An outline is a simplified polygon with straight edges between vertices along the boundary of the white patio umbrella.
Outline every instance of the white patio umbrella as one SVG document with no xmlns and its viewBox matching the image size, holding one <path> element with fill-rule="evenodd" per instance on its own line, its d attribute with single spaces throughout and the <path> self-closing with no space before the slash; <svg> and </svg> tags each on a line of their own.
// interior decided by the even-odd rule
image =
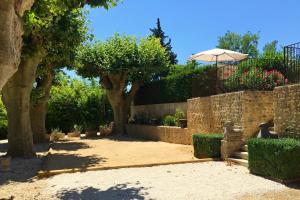
<svg viewBox="0 0 300 200">
<path fill-rule="evenodd" d="M 216 62 L 216 66 L 218 62 L 231 61 L 239 61 L 247 58 L 249 54 L 245 54 L 229 50 L 216 48 L 211 50 L 205 51 L 195 54 L 190 57 L 190 59 L 195 60 L 197 60 L 209 62 Z"/>
</svg>

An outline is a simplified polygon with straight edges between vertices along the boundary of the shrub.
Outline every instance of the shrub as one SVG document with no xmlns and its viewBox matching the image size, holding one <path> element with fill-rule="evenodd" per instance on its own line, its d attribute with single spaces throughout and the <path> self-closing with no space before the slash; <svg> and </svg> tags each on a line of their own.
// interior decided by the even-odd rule
<svg viewBox="0 0 300 200">
<path fill-rule="evenodd" d="M 271 71 L 264 70 L 260 67 L 257 68 L 253 67 L 252 68 L 244 70 L 238 70 L 225 81 L 225 87 L 231 91 L 243 89 L 268 90 L 272 90 L 274 87 L 283 85 L 288 82 L 287 81 L 282 73 L 276 70 L 269 70 Z"/>
<path fill-rule="evenodd" d="M 50 130 L 54 128 L 58 128 L 67 133 L 74 130 L 74 125 L 76 124 L 80 126 L 85 130 L 89 130 L 92 129 L 97 130 L 100 124 L 104 124 L 110 122 L 112 119 L 112 110 L 107 98 L 104 90 L 94 81 L 86 82 L 87 81 L 73 79 L 63 76 L 57 85 L 54 85 L 51 90 L 51 96 L 48 103 L 48 110 L 47 117 L 46 121 L 47 129 Z"/>
<path fill-rule="evenodd" d="M 168 76 L 157 81 L 153 81 L 148 83 L 141 87 L 136 96 L 134 101 L 135 105 L 159 104 L 162 103 L 183 102 L 190 98 L 194 97 L 207 96 L 215 94 L 215 87 L 216 83 L 215 78 L 215 68 L 211 66 L 199 67 L 195 69 L 187 69 L 181 66 L 176 68 L 176 70 Z"/>
<path fill-rule="evenodd" d="M 217 158 L 221 156 L 221 141 L 223 138 L 224 137 L 223 134 L 195 134 L 194 133 L 193 138 L 194 156 L 198 158 Z"/>
<path fill-rule="evenodd" d="M 168 115 L 164 117 L 163 121 L 163 125 L 168 126 L 176 126 L 176 118 L 175 117 L 171 115 Z"/>
<path fill-rule="evenodd" d="M 287 139 L 252 139 L 248 141 L 249 161 L 249 166 L 250 172 L 256 174 L 277 179 L 285 180 L 300 179 L 300 141 L 298 140 L 286 138 Z"/>
<path fill-rule="evenodd" d="M 177 108 L 174 116 L 176 120 L 176 125 L 179 126 L 179 120 L 182 119 L 186 119 L 186 115 L 185 114 L 182 110 L 178 109 Z"/>
<path fill-rule="evenodd" d="M 1 100 L 1 95 L 0 97 L 0 139 L 6 139 L 7 137 L 7 124 L 8 126 L 7 113 L 5 107 Z"/>
</svg>

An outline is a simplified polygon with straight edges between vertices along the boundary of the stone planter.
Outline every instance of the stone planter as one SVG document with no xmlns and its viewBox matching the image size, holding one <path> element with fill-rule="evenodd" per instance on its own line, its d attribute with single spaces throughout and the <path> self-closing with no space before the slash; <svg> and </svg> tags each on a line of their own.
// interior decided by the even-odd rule
<svg viewBox="0 0 300 200">
<path fill-rule="evenodd" d="M 187 119 L 179 119 L 179 126 L 182 128 L 186 128 L 187 126 Z"/>
</svg>

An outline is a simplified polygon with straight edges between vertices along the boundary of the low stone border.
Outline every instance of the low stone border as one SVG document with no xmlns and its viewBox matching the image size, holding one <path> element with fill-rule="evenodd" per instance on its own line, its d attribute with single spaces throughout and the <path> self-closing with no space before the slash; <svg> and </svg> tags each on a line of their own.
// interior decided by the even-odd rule
<svg viewBox="0 0 300 200">
<path fill-rule="evenodd" d="M 192 141 L 192 137 L 187 128 L 174 127 L 170 126 L 157 126 L 149 125 L 131 124 L 127 124 L 126 127 L 126 131 L 128 135 L 133 137 L 151 140 L 156 141 L 162 141 L 164 142 L 178 144 L 191 145 Z"/>
<path fill-rule="evenodd" d="M 159 163 L 143 164 L 130 165 L 110 166 L 91 167 L 83 168 L 79 168 L 67 169 L 57 170 L 44 171 L 42 170 L 37 173 L 38 178 L 45 178 L 50 177 L 56 175 L 67 173 L 85 172 L 90 171 L 109 170 L 113 169 L 130 168 L 134 168 L 149 167 L 165 165 L 180 164 L 194 163 L 198 163 L 212 161 L 222 161 L 218 158 L 206 158 L 204 159 L 192 160 L 186 161 L 166 162 Z"/>
</svg>

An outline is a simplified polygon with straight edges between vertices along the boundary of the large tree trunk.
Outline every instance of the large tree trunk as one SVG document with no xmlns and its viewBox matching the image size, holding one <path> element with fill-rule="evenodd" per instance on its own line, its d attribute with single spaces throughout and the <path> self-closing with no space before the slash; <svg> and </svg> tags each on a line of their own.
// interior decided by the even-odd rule
<svg viewBox="0 0 300 200">
<path fill-rule="evenodd" d="M 50 91 L 52 86 L 52 82 L 54 77 L 54 73 L 49 71 L 45 76 L 42 81 L 40 85 L 38 85 L 36 89 L 39 91 L 39 94 L 37 98 L 38 99 L 32 98 L 31 104 L 31 108 L 30 112 L 31 116 L 31 123 L 33 134 L 33 139 L 34 143 L 41 143 L 45 142 L 46 126 L 45 124 L 46 120 L 47 108 L 48 102 L 50 95 Z"/>
<path fill-rule="evenodd" d="M 17 70 L 20 63 L 20 59 L 22 46 L 23 41 L 22 40 L 23 31 L 22 18 L 23 15 L 26 10 L 30 9 L 34 1 L 35 0 L 1 0 L 0 3 L 0 91 L 4 85 L 9 79 Z"/>
<path fill-rule="evenodd" d="M 31 126 L 30 115 L 30 97 L 34 80 L 35 80 L 37 66 L 40 62 L 43 55 L 39 52 L 30 57 L 22 60 L 18 70 L 6 84 L 3 88 L 3 101 L 5 105 L 7 110 L 8 120 L 8 155 L 15 157 L 31 157 L 35 156 L 33 145 L 33 138 Z"/>
<path fill-rule="evenodd" d="M 125 99 L 123 95 L 120 95 L 117 91 L 109 90 L 107 91 L 108 99 L 112 107 L 114 115 L 115 129 L 115 133 L 120 134 L 124 134 L 126 133 L 125 128 L 125 124 L 127 123 L 128 119 L 128 113 L 129 109 L 128 100 Z"/>
<path fill-rule="evenodd" d="M 104 88 L 105 88 L 107 93 L 108 99 L 112 107 L 114 114 L 115 129 L 115 133 L 120 134 L 126 134 L 125 125 L 128 122 L 130 105 L 135 95 L 139 88 L 139 82 L 136 82 L 132 83 L 131 91 L 127 92 L 126 93 L 126 89 L 127 85 L 126 84 L 127 74 L 128 73 L 124 72 L 120 74 L 102 75 L 101 78 L 101 82 L 100 82 Z"/>
</svg>

